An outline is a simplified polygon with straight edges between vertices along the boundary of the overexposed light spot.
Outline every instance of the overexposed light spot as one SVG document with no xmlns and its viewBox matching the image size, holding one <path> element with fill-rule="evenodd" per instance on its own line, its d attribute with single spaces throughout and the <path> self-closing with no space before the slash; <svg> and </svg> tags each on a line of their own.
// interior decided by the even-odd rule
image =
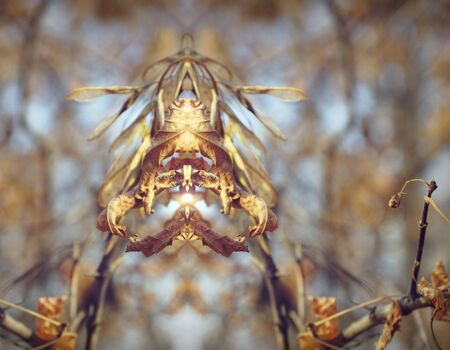
<svg viewBox="0 0 450 350">
<path fill-rule="evenodd" d="M 188 204 L 193 203 L 194 197 L 191 193 L 184 193 L 181 197 L 181 202 L 184 204 Z"/>
</svg>

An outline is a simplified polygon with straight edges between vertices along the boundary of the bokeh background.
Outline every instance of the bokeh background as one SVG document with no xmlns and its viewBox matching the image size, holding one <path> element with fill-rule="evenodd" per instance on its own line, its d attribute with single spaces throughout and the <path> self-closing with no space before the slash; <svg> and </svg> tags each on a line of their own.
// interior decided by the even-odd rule
<svg viewBox="0 0 450 350">
<path fill-rule="evenodd" d="M 290 138 L 286 143 L 274 139 L 255 121 L 251 122 L 269 150 L 264 160 L 279 194 L 277 213 L 281 227 L 270 240 L 288 304 L 296 310 L 296 273 L 300 262 L 305 276 L 305 294 L 337 297 L 339 310 L 381 295 L 400 295 L 408 291 L 425 188 L 424 184 L 412 184 L 399 209 L 389 209 L 386 202 L 409 178 L 435 179 L 439 187 L 433 196 L 443 211 L 450 213 L 450 2 L 443 0 L 347 0 L 151 1 L 88 0 L 28 1 L 3 0 L 0 4 L 0 272 L 1 297 L 34 310 L 38 297 L 67 295 L 74 243 L 82 247 L 80 262 L 80 304 L 89 297 L 96 268 L 101 257 L 104 234 L 95 230 L 97 211 L 96 192 L 112 159 L 107 151 L 110 140 L 121 129 L 121 124 L 97 142 L 86 142 L 87 135 L 102 118 L 116 111 L 123 99 L 109 96 L 83 106 L 64 99 L 69 90 L 81 86 L 124 85 L 139 82 L 139 75 L 147 65 L 178 50 L 182 33 L 192 33 L 198 51 L 227 65 L 244 84 L 302 87 L 311 98 L 306 102 L 289 104 L 267 97 L 252 99 Z M 238 253 L 227 259 L 205 249 L 178 250 L 174 246 L 149 259 L 134 253 L 125 254 L 107 293 L 106 314 L 99 343 L 101 349 L 274 349 L 275 345 L 268 294 L 261 273 L 251 254 Z M 436 349 L 430 333 L 430 310 L 426 308 L 404 319 L 391 349 Z M 450 267 L 450 229 L 434 211 L 430 212 L 422 274 L 428 275 L 438 259 Z M 434 328 L 442 349 L 450 348 L 449 324 L 434 322 Z M 354 345 L 361 349 L 371 349 L 381 328 L 366 333 Z M 0 329 L 0 348 L 17 348 L 8 335 Z M 13 310 L 12 314 L 33 328 L 34 318 Z M 365 310 L 345 316 L 340 322 L 345 326 Z M 292 347 L 297 346 L 295 332 L 291 332 Z M 303 308 L 304 322 L 308 321 L 309 310 Z"/>
</svg>

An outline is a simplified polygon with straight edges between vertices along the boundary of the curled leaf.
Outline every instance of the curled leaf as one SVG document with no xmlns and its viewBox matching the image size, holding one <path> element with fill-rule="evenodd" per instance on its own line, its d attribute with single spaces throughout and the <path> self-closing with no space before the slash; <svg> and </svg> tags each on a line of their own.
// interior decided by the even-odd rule
<svg viewBox="0 0 450 350">
<path fill-rule="evenodd" d="M 397 194 L 392 195 L 388 202 L 388 206 L 391 208 L 398 208 L 400 206 L 401 202 L 401 196 L 398 192 Z"/>
</svg>

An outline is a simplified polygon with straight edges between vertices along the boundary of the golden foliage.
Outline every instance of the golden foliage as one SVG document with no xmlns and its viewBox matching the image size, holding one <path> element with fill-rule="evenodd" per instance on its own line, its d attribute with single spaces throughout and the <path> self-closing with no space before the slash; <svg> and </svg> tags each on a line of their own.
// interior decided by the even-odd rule
<svg viewBox="0 0 450 350">
<path fill-rule="evenodd" d="M 107 174 L 98 194 L 100 206 L 107 206 L 98 217 L 97 226 L 101 231 L 107 231 L 125 238 L 127 229 L 118 223 L 130 210 L 142 208 L 147 216 L 153 213 L 153 203 L 159 194 L 178 186 L 180 193 L 194 193 L 198 189 L 204 189 L 217 195 L 224 214 L 229 215 L 232 208 L 243 209 L 253 220 L 255 225 L 250 225 L 248 232 L 250 237 L 275 230 L 277 226 L 277 218 L 270 208 L 276 204 L 276 191 L 254 149 L 264 153 L 265 147 L 258 137 L 243 123 L 238 115 L 243 110 L 254 116 L 276 136 L 285 139 L 275 123 L 259 114 L 244 94 L 266 94 L 291 102 L 307 99 L 306 94 L 301 89 L 290 87 L 233 86 L 231 73 L 224 65 L 200 54 L 193 49 L 191 35 L 184 35 L 182 42 L 182 49 L 173 55 L 160 60 L 147 68 L 142 75 L 145 82 L 140 86 L 80 87 L 68 94 L 67 98 L 76 101 L 87 101 L 109 94 L 131 94 L 117 113 L 101 122 L 89 139 L 95 139 L 104 133 L 124 112 L 137 108 L 133 122 L 112 143 L 110 151 L 118 154 Z M 242 240 L 232 240 L 211 230 L 209 226 L 194 220 L 188 215 L 189 207 L 185 205 L 181 210 L 184 214 L 168 223 L 163 231 L 142 240 L 132 239 L 127 251 L 141 251 L 147 256 L 157 253 L 179 236 L 201 238 L 203 244 L 228 257 L 234 251 L 248 251 Z M 138 140 L 136 149 L 130 153 L 127 149 Z M 183 93 L 196 97 L 184 98 Z M 128 158 L 122 159 L 125 152 L 129 154 Z"/>
</svg>

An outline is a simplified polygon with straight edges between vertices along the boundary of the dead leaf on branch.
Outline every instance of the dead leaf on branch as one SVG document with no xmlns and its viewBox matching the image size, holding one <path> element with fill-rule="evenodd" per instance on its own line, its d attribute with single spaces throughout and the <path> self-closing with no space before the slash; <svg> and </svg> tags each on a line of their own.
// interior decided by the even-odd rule
<svg viewBox="0 0 450 350">
<path fill-rule="evenodd" d="M 431 282 L 428 282 L 423 276 L 418 283 L 418 293 L 434 306 L 433 314 L 435 320 L 450 322 L 450 284 L 448 275 L 441 260 L 436 263 L 435 269 L 431 273 Z"/>
<path fill-rule="evenodd" d="M 334 318 L 319 325 L 312 330 L 311 329 L 298 335 L 299 342 L 301 350 L 317 350 L 321 348 L 322 344 L 335 339 L 339 334 L 339 323 L 337 318 Z M 313 317 L 317 321 L 324 319 L 336 314 L 337 310 L 337 302 L 335 297 L 319 297 L 309 296 L 308 299 Z"/>
<path fill-rule="evenodd" d="M 73 350 L 75 347 L 77 338 L 77 334 L 66 330 L 63 326 L 58 326 L 48 320 L 41 318 L 37 318 L 36 323 L 36 329 L 35 333 L 37 337 L 44 342 L 48 342 L 52 347 L 52 349 L 59 350 Z M 64 313 L 64 307 L 66 296 L 60 297 L 43 297 L 39 298 L 37 306 L 37 311 L 42 315 L 51 320 L 61 321 Z"/>
<path fill-rule="evenodd" d="M 391 310 L 389 315 L 385 323 L 382 333 L 379 338 L 376 344 L 376 350 L 384 350 L 391 341 L 394 335 L 400 328 L 400 323 L 402 315 L 400 306 L 398 302 L 393 301 Z"/>
<path fill-rule="evenodd" d="M 278 138 L 286 139 L 274 122 L 258 113 L 244 94 L 267 94 L 291 102 L 307 99 L 306 93 L 297 87 L 233 86 L 231 72 L 223 65 L 196 52 L 189 36 L 184 36 L 182 49 L 147 68 L 143 75 L 145 82 L 142 86 L 121 86 L 77 88 L 66 97 L 76 101 L 87 101 L 109 94 L 120 94 L 129 95 L 118 112 L 102 121 L 90 136 L 89 141 L 99 137 L 124 113 L 133 120 L 112 143 L 110 152 L 118 153 L 99 191 L 98 198 L 100 205 L 107 208 L 98 217 L 97 226 L 100 230 L 126 237 L 125 227 L 118 224 L 129 210 L 143 208 L 147 216 L 153 213 L 153 203 L 158 195 L 178 186 L 195 192 L 197 187 L 217 194 L 225 215 L 229 215 L 232 207 L 242 209 L 253 218 L 255 224 L 249 227 L 249 236 L 259 235 L 267 231 L 273 231 L 277 226 L 276 215 L 269 209 L 276 204 L 276 191 L 258 155 L 265 152 L 264 144 L 241 120 L 245 114 L 253 116 Z M 147 256 L 155 254 L 180 236 L 198 237 L 204 245 L 223 255 L 229 256 L 233 251 L 248 251 L 243 240 L 237 240 L 216 233 L 207 225 L 194 219 L 173 230 L 170 225 L 156 235 L 140 240 L 132 240 L 127 249 L 141 251 Z M 180 172 L 184 166 L 192 167 L 192 174 L 209 171 L 218 179 L 214 181 L 197 180 L 193 177 L 185 178 L 182 185 L 178 179 L 170 177 L 165 180 L 160 175 L 173 171 Z M 170 168 L 162 163 L 175 155 L 178 167 Z M 203 156 L 213 164 L 207 167 L 197 162 Z M 181 98 L 183 92 L 194 94 L 195 98 Z M 135 152 L 128 151 L 133 143 Z"/>
<path fill-rule="evenodd" d="M 62 318 L 64 311 L 64 305 L 66 297 L 62 296 L 63 297 L 43 297 L 39 298 L 37 306 L 37 310 L 40 314 L 45 316 L 53 320 L 60 321 Z M 60 331 L 60 327 L 43 319 L 37 318 L 36 323 L 36 336 L 40 339 L 45 341 L 49 341 L 57 337 Z"/>
<path fill-rule="evenodd" d="M 155 235 L 149 236 L 142 239 L 130 238 L 130 242 L 127 247 L 127 251 L 132 251 L 141 252 L 147 257 L 156 254 L 166 247 L 172 244 L 174 239 L 191 241 L 196 240 L 201 240 L 202 244 L 209 247 L 216 252 L 227 257 L 234 252 L 244 251 L 248 253 L 248 248 L 241 236 L 235 239 L 221 235 L 210 229 L 210 224 L 200 216 L 198 212 L 193 207 L 186 207 L 176 212 L 173 218 L 169 221 L 171 224 Z"/>
</svg>

